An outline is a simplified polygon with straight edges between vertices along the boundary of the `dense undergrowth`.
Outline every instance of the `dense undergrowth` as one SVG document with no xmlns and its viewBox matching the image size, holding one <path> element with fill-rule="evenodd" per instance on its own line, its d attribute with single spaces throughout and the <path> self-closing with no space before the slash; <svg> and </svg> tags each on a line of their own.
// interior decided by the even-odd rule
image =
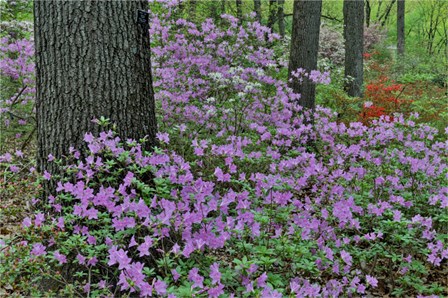
<svg viewBox="0 0 448 298">
<path fill-rule="evenodd" d="M 364 100 L 344 98 L 334 104 L 337 111 L 343 101 L 351 101 L 344 114 L 320 107 L 314 116 L 314 125 L 309 124 L 309 114 L 298 105 L 299 96 L 288 89 L 284 76 L 285 61 L 281 57 L 282 44 L 277 36 L 255 22 L 240 27 L 234 17 L 225 14 L 218 25 L 209 20 L 198 26 L 185 20 L 170 19 L 170 8 L 160 6 L 154 9 L 151 28 L 154 75 L 159 122 L 159 146 L 152 153 L 143 151 L 138 141 L 120 140 L 107 119 L 95 120 L 105 129 L 98 137 L 87 133 L 84 139 L 89 150 L 81 155 L 76 148 L 62 161 L 52 160 L 65 168 L 63 177 L 45 172 L 41 177 L 31 168 L 33 161 L 19 149 L 1 155 L 4 192 L 7 196 L 20 189 L 25 196 L 33 195 L 32 206 L 15 236 L 0 243 L 0 284 L 9 294 L 81 296 L 258 297 L 324 297 L 376 295 L 415 296 L 447 296 L 448 224 L 447 149 L 446 132 L 420 123 L 411 105 L 420 98 L 407 99 L 397 96 L 403 86 L 372 81 Z M 31 55 L 19 60 L 32 50 L 21 51 L 3 57 L 2 72 L 19 92 L 25 84 L 32 95 Z M 27 101 L 18 109 L 13 97 L 1 111 L 8 116 L 24 113 L 8 120 L 32 120 L 32 100 Z M 37 186 L 45 180 L 52 180 L 57 185 L 56 194 L 42 199 Z M 328 83 L 328 73 L 314 72 L 308 75 L 318 83 Z M 10 121 L 9 127 L 31 133 L 28 124 Z M 27 71 L 18 82 L 11 75 L 24 64 Z M 331 83 L 318 88 L 339 94 Z M 29 189 L 30 181 L 36 180 L 36 189 Z M 373 113 L 373 107 L 384 108 Z"/>
</svg>

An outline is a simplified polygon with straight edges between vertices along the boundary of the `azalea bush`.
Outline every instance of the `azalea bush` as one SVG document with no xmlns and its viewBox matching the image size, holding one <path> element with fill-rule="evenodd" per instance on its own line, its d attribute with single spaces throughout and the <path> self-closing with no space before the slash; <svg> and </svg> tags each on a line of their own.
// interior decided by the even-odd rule
<svg viewBox="0 0 448 298">
<path fill-rule="evenodd" d="M 320 29 L 319 36 L 319 56 L 320 60 L 324 60 L 333 65 L 343 65 L 345 57 L 344 41 L 341 28 L 333 28 L 327 25 L 322 25 Z"/>
<path fill-rule="evenodd" d="M 392 59 L 389 53 L 383 53 L 378 49 L 364 54 L 364 58 L 366 74 L 365 79 L 364 94 L 363 98 L 351 98 L 343 90 L 344 81 L 343 70 L 335 69 L 331 75 L 332 83 L 328 85 L 318 85 L 316 100 L 318 104 L 330 108 L 338 113 L 338 120 L 347 124 L 356 119 L 367 125 L 374 119 L 378 119 L 382 116 L 388 116 L 391 120 L 396 112 L 408 117 L 413 113 L 418 113 L 419 117 L 415 119 L 416 123 L 428 124 L 438 129 L 439 135 L 443 139 L 443 132 L 447 124 L 446 119 L 448 115 L 448 105 L 446 101 L 446 90 L 417 74 L 410 80 L 398 75 L 392 66 L 385 61 Z"/>
<path fill-rule="evenodd" d="M 371 51 L 376 47 L 380 46 L 384 46 L 383 42 L 384 43 L 387 35 L 387 31 L 383 28 L 381 26 L 379 23 L 374 23 L 376 24 L 372 24 L 368 27 L 364 27 L 363 35 L 364 37 L 364 51 L 367 52 Z"/>
<path fill-rule="evenodd" d="M 418 113 L 420 116 L 417 122 L 422 123 L 429 124 L 442 132 L 445 128 L 447 123 L 445 119 L 448 115 L 448 104 L 446 101 L 446 88 L 442 88 L 434 83 L 430 83 L 430 78 L 425 76 L 421 76 L 417 73 L 413 75 L 413 79 L 409 80 L 404 76 L 398 76 L 396 81 L 393 77 L 397 77 L 391 70 L 390 65 L 380 63 L 381 56 L 378 51 L 364 54 L 367 61 L 367 80 L 364 98 L 358 102 L 362 102 L 362 108 L 358 113 L 359 120 L 366 123 L 375 118 L 385 115 L 392 117 L 394 113 L 401 113 L 408 116 L 412 113 Z M 348 114 L 353 118 L 352 112 L 349 110 Z"/>
<path fill-rule="evenodd" d="M 389 293 L 396 296 L 426 296 L 447 294 L 442 280 L 430 273 L 443 270 L 448 258 L 448 189 L 444 186 L 447 176 L 447 142 L 436 138 L 437 129 L 415 123 L 417 115 L 412 118 L 397 115 L 370 120 L 368 125 L 358 122 L 343 124 L 333 111 L 319 107 L 313 116 L 300 108 L 300 95 L 294 93 L 280 77 L 286 63 L 277 52 L 277 36 L 256 22 L 247 22 L 242 28 L 233 16 L 223 15 L 220 27 L 208 19 L 200 25 L 171 17 L 172 9 L 160 6 L 153 9 L 151 30 L 155 87 L 159 121 L 158 146 L 151 152 L 145 152 L 139 141 L 120 139 L 113 130 L 113 124 L 104 118 L 94 120 L 104 129 L 99 135 L 85 134 L 85 151 L 71 147 L 71 155 L 61 160 L 47 157 L 62 169 L 59 174 L 43 172 L 36 184 L 51 182 L 56 186 L 52 195 L 34 197 L 32 211 L 24 218 L 17 238 L 0 242 L 0 284 L 24 295 L 102 296 L 235 297 L 331 297 Z M 2 168 L 9 180 L 26 171 L 21 150 L 1 155 Z M 315 71 L 307 74 L 297 69 L 297 79 L 311 79 L 319 84 L 328 84 L 328 74 Z"/>
<path fill-rule="evenodd" d="M 369 103 L 364 105 L 364 108 L 360 115 L 361 121 L 366 122 L 373 118 L 378 118 L 384 115 L 393 115 L 393 113 L 399 113 L 409 115 L 410 111 L 409 107 L 412 101 L 402 97 L 403 93 L 405 89 L 405 85 L 397 84 L 392 80 L 382 75 L 377 81 L 371 83 L 366 86 L 365 95 L 367 101 L 371 100 Z"/>
<path fill-rule="evenodd" d="M 28 0 L 20 0 L 16 1 L 1 1 L 0 8 L 2 12 L 2 17 L 0 21 L 0 129 L 0 154 L 6 153 L 6 147 L 20 149 L 20 146 L 29 144 L 34 133 L 32 133 L 35 124 L 34 109 L 35 82 L 34 77 L 35 68 L 34 61 L 33 23 L 28 20 L 32 14 L 32 2 Z"/>
<path fill-rule="evenodd" d="M 343 26 L 331 26 L 324 23 L 321 26 L 319 36 L 319 64 L 326 66 L 334 69 L 344 64 L 345 54 L 343 32 Z M 363 34 L 364 42 L 364 52 L 369 52 L 373 51 L 375 47 L 384 46 L 383 43 L 386 37 L 386 32 L 381 28 L 379 24 L 375 24 L 364 28 L 364 36 Z"/>
<path fill-rule="evenodd" d="M 300 129 L 304 125 L 274 130 L 273 139 L 284 144 L 270 146 L 270 155 L 254 154 L 270 142 L 260 142 L 256 149 L 249 146 L 260 137 L 254 133 L 251 138 L 217 138 L 210 146 L 205 142 L 193 140 L 185 151 L 196 152 L 186 155 L 168 148 L 176 147 L 169 135 L 164 133 L 158 135 L 162 147 L 151 154 L 144 152 L 136 142 L 121 142 L 112 131 L 106 131 L 95 137 L 86 133 L 85 140 L 89 150 L 87 159 L 79 159 L 79 153 L 74 148 L 63 177 L 53 177 L 46 172 L 42 179 L 54 179 L 58 181 L 55 195 L 47 198 L 44 208 L 24 219 L 22 237 L 14 244 L 3 248 L 2 280 L 14 281 L 23 287 L 32 280 L 38 286 L 41 278 L 55 280 L 64 287 L 63 293 L 95 296 L 137 292 L 142 296 L 171 294 L 181 297 L 201 294 L 214 297 L 224 294 L 275 296 L 293 294 L 299 296 L 337 296 L 351 293 L 363 294 L 377 287 L 392 287 L 395 295 L 418 293 L 427 294 L 442 294 L 444 288 L 436 282 L 426 282 L 428 266 L 443 266 L 448 258 L 446 221 L 447 189 L 441 186 L 446 178 L 446 143 L 432 141 L 435 131 L 428 127 L 415 128 L 412 122 L 397 118 L 393 121 L 375 121 L 370 128 L 356 122 L 349 127 L 336 123 L 325 110 L 316 115 L 316 128 L 321 138 L 317 139 L 313 131 Z M 305 136 L 315 139 L 322 151 L 310 153 L 299 139 Z M 63 272 L 67 265 L 78 270 L 69 281 Z"/>
<path fill-rule="evenodd" d="M 32 40 L 27 38 L 21 39 L 16 39 L 9 37 L 2 37 L 0 40 L 0 82 L 2 85 L 0 105 L 0 115 L 1 117 L 0 128 L 2 132 L 7 132 L 0 137 L 1 143 L 6 143 L 6 139 L 11 139 L 15 138 L 20 139 L 22 136 L 29 137 L 30 128 L 35 125 L 34 108 L 35 85 L 34 74 L 35 69 L 33 60 L 34 54 L 34 44 Z"/>
</svg>

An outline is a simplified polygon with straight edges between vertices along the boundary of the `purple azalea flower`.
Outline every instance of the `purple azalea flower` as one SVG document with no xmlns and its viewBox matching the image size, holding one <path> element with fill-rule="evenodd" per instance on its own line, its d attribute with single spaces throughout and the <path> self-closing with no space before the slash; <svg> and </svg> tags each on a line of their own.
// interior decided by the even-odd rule
<svg viewBox="0 0 448 298">
<path fill-rule="evenodd" d="M 58 251 L 55 251 L 53 254 L 55 259 L 59 261 L 59 264 L 63 264 L 67 262 L 67 260 L 66 256 L 62 254 Z"/>
<path fill-rule="evenodd" d="M 43 244 L 39 243 L 35 243 L 34 245 L 33 243 L 33 249 L 31 250 L 31 254 L 37 257 L 46 254 L 46 248 Z"/>
</svg>

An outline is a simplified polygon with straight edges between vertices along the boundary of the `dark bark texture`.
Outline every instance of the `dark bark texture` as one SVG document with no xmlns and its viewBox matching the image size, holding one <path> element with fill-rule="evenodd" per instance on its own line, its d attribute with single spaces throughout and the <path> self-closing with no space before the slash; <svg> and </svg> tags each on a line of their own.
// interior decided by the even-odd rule
<svg viewBox="0 0 448 298">
<path fill-rule="evenodd" d="M 363 42 L 364 20 L 364 0 L 344 0 L 343 6 L 344 22 L 345 54 L 345 76 L 347 80 L 345 87 L 347 94 L 354 97 L 362 97 L 363 92 L 362 88 L 363 82 Z"/>
<path fill-rule="evenodd" d="M 291 72 L 301 68 L 309 72 L 317 69 L 317 61 L 319 41 L 320 23 L 322 4 L 321 0 L 312 1 L 300 0 L 295 0 L 293 10 L 293 18 L 289 68 L 288 72 L 291 79 Z M 305 78 L 301 84 L 298 80 L 293 79 L 289 86 L 293 89 L 295 93 L 300 93 L 301 97 L 299 101 L 300 105 L 308 109 L 315 110 L 315 84 Z"/>
<path fill-rule="evenodd" d="M 398 0 L 397 3 L 397 47 L 398 55 L 403 56 L 405 51 L 405 0 Z"/>
<path fill-rule="evenodd" d="M 268 27 L 273 31 L 274 31 L 273 28 L 276 21 L 277 5 L 277 0 L 269 0 L 269 14 L 267 26 Z"/>
<path fill-rule="evenodd" d="M 280 36 L 283 37 L 285 36 L 285 23 L 284 6 L 285 0 L 278 0 L 278 9 L 277 14 L 279 30 Z"/>
<path fill-rule="evenodd" d="M 51 154 L 58 158 L 68 154 L 70 145 L 78 149 L 84 146 L 83 136 L 87 132 L 97 133 L 101 129 L 91 120 L 103 116 L 116 123 L 117 133 L 123 141 L 129 138 L 138 139 L 148 136 L 147 150 L 151 148 L 155 140 L 156 126 L 151 71 L 150 50 L 148 26 L 135 23 L 137 9 L 147 10 L 147 1 L 76 1 L 47 0 L 34 2 L 35 22 L 36 69 L 38 141 L 38 166 L 40 171 L 55 171 L 54 164 L 47 161 L 47 156 Z"/>
</svg>

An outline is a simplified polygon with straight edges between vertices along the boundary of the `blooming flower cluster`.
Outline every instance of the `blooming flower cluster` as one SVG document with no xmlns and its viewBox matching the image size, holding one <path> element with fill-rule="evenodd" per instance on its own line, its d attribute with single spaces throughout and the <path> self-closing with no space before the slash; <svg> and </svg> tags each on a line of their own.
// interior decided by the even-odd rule
<svg viewBox="0 0 448 298">
<path fill-rule="evenodd" d="M 409 294 L 429 295 L 442 293 L 443 289 L 426 287 L 422 280 L 429 275 L 423 268 L 438 268 L 448 262 L 447 229 L 448 189 L 444 185 L 448 176 L 447 155 L 448 143 L 436 139 L 437 131 L 429 126 L 419 126 L 402 116 L 375 119 L 367 126 L 359 122 L 341 124 L 330 110 L 318 107 L 311 126 L 308 112 L 301 111 L 299 94 L 294 94 L 280 78 L 284 62 L 275 58 L 275 35 L 256 22 L 240 26 L 234 17 L 224 15 L 221 27 L 208 20 L 200 25 L 170 18 L 172 5 L 168 5 L 167 12 L 152 15 L 152 34 L 155 83 L 160 127 L 157 137 L 161 145 L 151 153 L 143 151 L 140 144 L 131 140 L 122 140 L 107 128 L 97 136 L 87 133 L 84 138 L 87 150 L 81 154 L 76 147 L 65 161 L 63 174 L 45 173 L 43 179 L 55 182 L 55 193 L 44 199 L 39 210 L 24 219 L 21 243 L 9 243 L 1 253 L 14 256 L 5 260 L 4 267 L 17 268 L 18 259 L 29 266 L 45 261 L 39 272 L 64 284 L 65 279 L 53 273 L 53 267 L 71 266 L 77 270 L 71 288 L 68 284 L 62 291 L 92 296 L 130 295 L 180 297 L 200 296 L 261 297 L 321 297 L 360 296 L 387 286 L 387 280 L 395 280 Z M 12 164 L 15 157 L 10 154 L 1 158 Z M 265 43 L 266 34 L 274 45 L 268 49 Z"/>
<path fill-rule="evenodd" d="M 364 271 L 362 262 L 373 263 L 367 256 L 385 243 L 399 243 L 404 246 L 394 249 L 398 257 L 395 266 L 402 266 L 401 274 L 406 275 L 413 258 L 425 258 L 427 263 L 439 267 L 448 257 L 448 250 L 443 238 L 443 228 L 439 219 L 448 206 L 446 188 L 437 186 L 446 176 L 446 164 L 441 157 L 447 145 L 436 141 L 429 147 L 425 145 L 435 132 L 427 127 L 407 131 L 404 119 L 392 122 L 378 121 L 371 128 L 355 123 L 349 127 L 332 121 L 330 116 L 321 111 L 317 123 L 320 141 L 311 132 L 294 129 L 287 135 L 288 129 L 273 131 L 274 141 L 293 140 L 290 144 L 276 146 L 265 140 L 258 149 L 270 150 L 269 156 L 254 153 L 250 145 L 257 141 L 238 137 L 221 139 L 222 145 L 194 141 L 189 148 L 204 146 L 204 155 L 183 156 L 175 151 L 159 149 L 147 156 L 135 142 L 124 146 L 111 131 L 101 133 L 98 138 L 86 136 L 91 149 L 89 157 L 81 161 L 73 150 L 73 163 L 66 167 L 75 179 L 62 179 L 57 185 L 57 197 L 49 196 L 47 214 L 40 212 L 24 220 L 24 226 L 29 232 L 48 224 L 58 231 L 50 241 L 34 243 L 29 254 L 32 259 L 48 255 L 58 264 L 66 263 L 70 255 L 77 257 L 71 261 L 87 268 L 116 267 L 118 282 L 105 288 L 138 293 L 142 296 L 173 294 L 182 296 L 185 282 L 193 293 L 217 297 L 221 294 L 259 293 L 264 297 L 280 296 L 289 293 L 302 297 L 335 296 L 355 292 L 363 295 L 368 287 L 377 287 L 382 269 Z M 321 153 L 309 153 L 298 140 L 306 135 L 320 143 Z M 102 274 L 82 286 L 87 291 L 103 288 Z M 377 249 L 376 258 L 387 258 L 387 253 Z M 71 252 L 66 242 L 74 241 L 78 239 Z M 290 278 L 289 284 L 282 283 L 279 276 Z M 205 264 L 185 261 L 201 258 Z M 235 247 L 241 249 L 253 248 L 243 252 L 232 251 Z M 154 182 L 146 180 L 149 172 Z M 258 171 L 259 166 L 266 167 L 266 171 Z M 328 276 L 323 283 L 319 276 Z"/>
<path fill-rule="evenodd" d="M 0 38 L 0 75 L 6 80 L 10 80 L 11 83 L 4 82 L 5 89 L 12 88 L 15 90 L 4 90 L 9 92 L 14 95 L 8 99 L 2 99 L 2 107 L 0 110 L 0 114 L 8 113 L 10 117 L 3 117 L 4 121 L 3 125 L 9 126 L 10 119 L 15 117 L 9 112 L 12 112 L 11 106 L 19 104 L 24 106 L 33 101 L 35 92 L 34 83 L 34 65 L 33 61 L 34 51 L 33 41 L 28 39 L 15 40 L 11 40 L 6 37 Z M 26 118 L 17 116 L 16 122 L 23 125 Z M 20 99 L 18 97 L 20 92 Z"/>
<path fill-rule="evenodd" d="M 365 98 L 372 100 L 368 105 L 365 104 L 363 110 L 360 115 L 360 120 L 364 122 L 370 121 L 371 119 L 386 115 L 388 115 L 392 117 L 393 113 L 405 113 L 409 114 L 410 104 L 414 101 L 404 98 L 400 98 L 406 86 L 402 84 L 397 84 L 393 81 L 390 81 L 386 76 L 381 76 L 378 80 L 370 83 L 366 87 Z"/>
</svg>

